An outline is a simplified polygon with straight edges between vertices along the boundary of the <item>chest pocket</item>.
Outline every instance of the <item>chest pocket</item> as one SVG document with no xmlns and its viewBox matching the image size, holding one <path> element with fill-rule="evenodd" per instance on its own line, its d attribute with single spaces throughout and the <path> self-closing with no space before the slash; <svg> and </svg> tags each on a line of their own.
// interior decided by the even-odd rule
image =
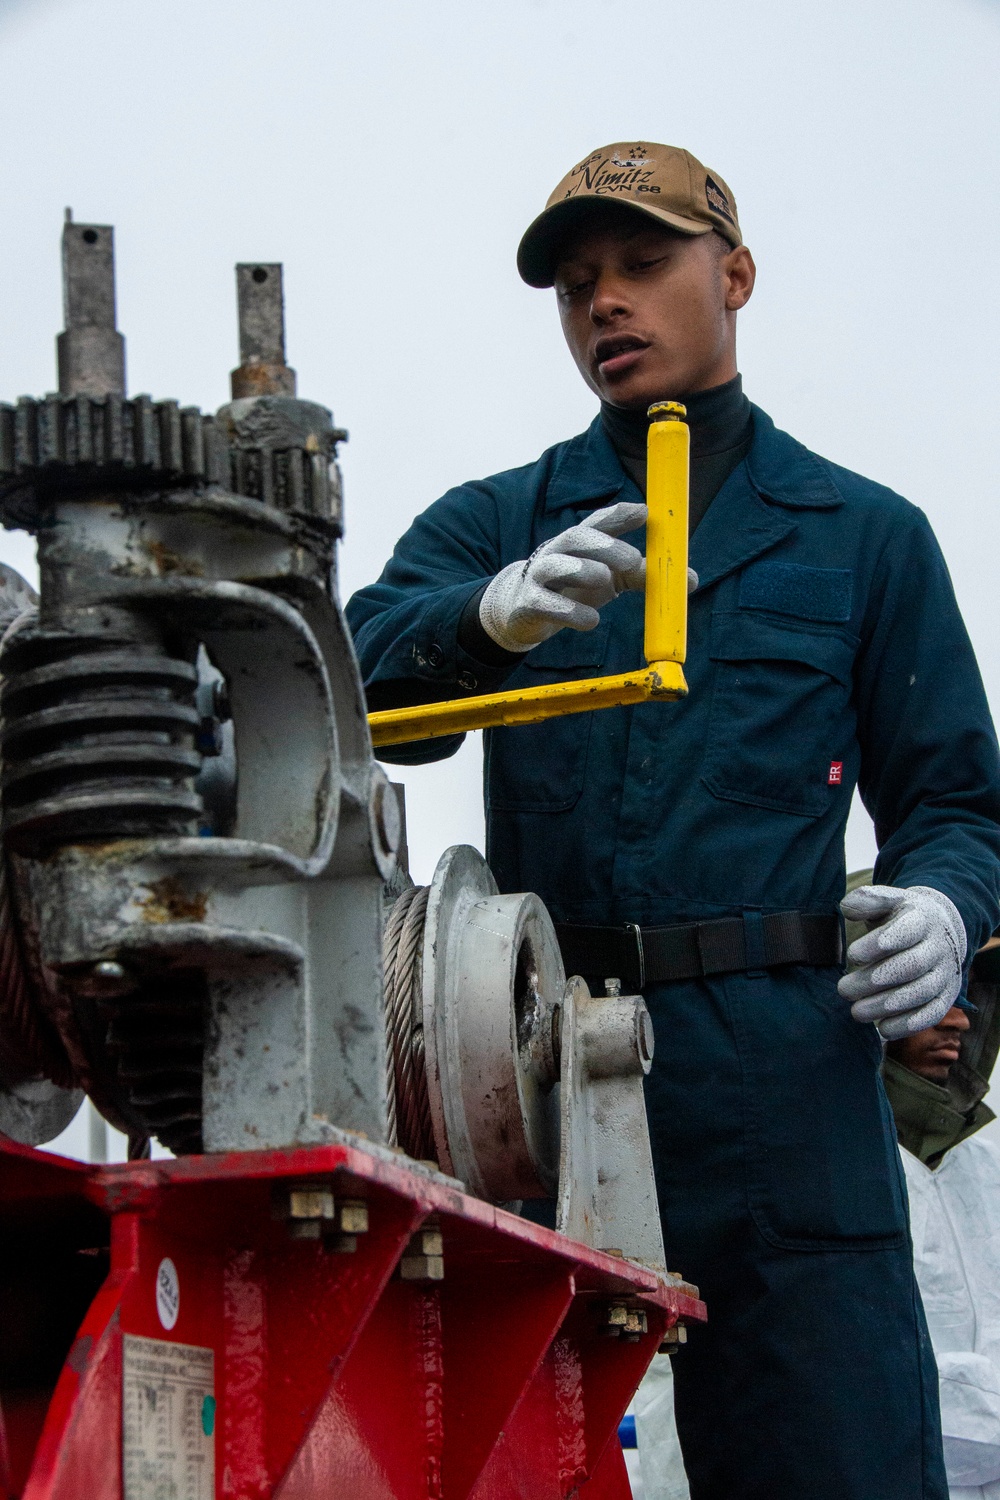
<svg viewBox="0 0 1000 1500">
<path fill-rule="evenodd" d="M 522 812 L 562 812 L 574 807 L 583 789 L 593 713 L 581 713 L 532 724 L 489 730 L 485 737 L 486 802 L 491 811 Z M 524 688 L 594 676 L 603 664 L 608 646 L 610 623 L 604 620 L 591 633 L 564 629 L 530 651 L 504 689 Z"/>
<path fill-rule="evenodd" d="M 703 782 L 716 797 L 810 818 L 821 816 L 837 789 L 829 785 L 832 764 L 850 762 L 856 733 L 851 705 L 852 671 L 857 644 L 851 635 L 803 621 L 776 620 L 747 609 L 715 613 L 711 627 L 709 653 L 716 670 Z"/>
</svg>

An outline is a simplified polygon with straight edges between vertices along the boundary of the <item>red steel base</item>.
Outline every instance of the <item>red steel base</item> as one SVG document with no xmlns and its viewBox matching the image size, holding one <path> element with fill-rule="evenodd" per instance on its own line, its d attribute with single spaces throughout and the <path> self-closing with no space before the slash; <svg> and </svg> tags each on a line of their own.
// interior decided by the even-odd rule
<svg viewBox="0 0 1000 1500">
<path fill-rule="evenodd" d="M 666 1328 L 706 1317 L 691 1288 L 665 1288 L 652 1274 L 476 1200 L 363 1141 L 302 1149 L 87 1167 L 0 1139 L 0 1495 L 33 1500 L 118 1500 L 175 1495 L 180 1500 L 519 1500 L 627 1500 L 630 1490 L 616 1434 L 618 1423 Z M 348 1254 L 343 1241 L 294 1238 L 276 1210 L 296 1183 L 332 1185 L 335 1200 L 365 1200 L 369 1225 Z M 152 1349 L 133 1337 L 193 1347 L 196 1370 L 181 1413 L 181 1396 L 130 1360 Z M 399 1266 L 415 1232 L 430 1219 L 443 1233 L 444 1280 L 403 1280 Z M 644 1309 L 649 1330 L 631 1342 L 605 1333 L 609 1306 Z M 166 1487 L 179 1461 L 166 1450 L 179 1421 L 190 1445 L 179 1489 Z M 136 1422 L 143 1428 L 146 1456 L 135 1451 Z M 123 1464 L 123 1387 L 129 1452 Z"/>
</svg>

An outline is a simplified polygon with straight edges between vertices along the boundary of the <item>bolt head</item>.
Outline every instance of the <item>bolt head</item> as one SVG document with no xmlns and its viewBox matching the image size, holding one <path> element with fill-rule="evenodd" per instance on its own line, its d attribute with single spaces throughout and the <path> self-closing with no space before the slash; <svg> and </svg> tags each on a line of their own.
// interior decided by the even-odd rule
<svg viewBox="0 0 1000 1500">
<path fill-rule="evenodd" d="M 418 1231 L 411 1239 L 407 1253 L 428 1256 L 443 1256 L 443 1237 L 440 1229 L 430 1228 Z"/>
<path fill-rule="evenodd" d="M 289 1217 L 293 1220 L 333 1220 L 335 1216 L 335 1207 L 333 1193 L 328 1188 L 298 1187 L 290 1189 L 289 1198 Z"/>
<path fill-rule="evenodd" d="M 663 1353 L 672 1353 L 679 1347 L 687 1343 L 687 1327 L 682 1323 L 678 1323 L 664 1331 L 658 1352 Z"/>
<path fill-rule="evenodd" d="M 357 1236 L 353 1234 L 341 1233 L 324 1236 L 323 1243 L 324 1249 L 331 1253 L 344 1254 L 352 1254 L 357 1252 Z"/>
<path fill-rule="evenodd" d="M 288 1232 L 291 1238 L 301 1240 L 319 1240 L 321 1236 L 321 1221 L 305 1219 L 291 1219 L 288 1224 Z"/>
<path fill-rule="evenodd" d="M 117 983 L 122 981 L 127 977 L 124 967 L 117 962 L 108 960 L 96 963 L 93 968 L 93 973 L 96 978 L 111 983 Z"/>
<path fill-rule="evenodd" d="M 637 1033 L 640 1058 L 645 1065 L 651 1063 L 654 1050 L 654 1034 L 653 1025 L 650 1014 L 646 1006 L 642 1004 L 637 1019 Z"/>
<path fill-rule="evenodd" d="M 368 1232 L 369 1226 L 369 1215 L 368 1204 L 361 1200 L 347 1200 L 340 1203 L 337 1212 L 338 1227 L 345 1235 L 354 1236 Z"/>
<path fill-rule="evenodd" d="M 442 1256 L 426 1255 L 405 1255 L 400 1262 L 399 1272 L 402 1280 L 411 1281 L 440 1281 L 444 1279 L 444 1261 Z"/>
</svg>

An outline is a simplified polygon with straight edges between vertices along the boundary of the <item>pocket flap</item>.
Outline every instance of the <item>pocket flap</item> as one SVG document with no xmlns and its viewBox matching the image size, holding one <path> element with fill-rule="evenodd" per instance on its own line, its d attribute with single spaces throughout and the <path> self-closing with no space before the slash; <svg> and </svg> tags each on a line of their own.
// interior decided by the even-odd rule
<svg viewBox="0 0 1000 1500">
<path fill-rule="evenodd" d="M 808 629 L 764 619 L 757 615 L 738 610 L 716 612 L 712 619 L 709 654 L 712 659 L 726 661 L 787 660 L 811 666 L 847 686 L 851 687 L 854 662 L 858 643 L 854 638 L 838 632 Z"/>
<path fill-rule="evenodd" d="M 550 672 L 555 671 L 592 669 L 601 665 L 604 661 L 608 644 L 609 622 L 604 620 L 591 631 L 581 631 L 564 628 L 526 654 L 523 666 L 536 670 Z"/>
</svg>

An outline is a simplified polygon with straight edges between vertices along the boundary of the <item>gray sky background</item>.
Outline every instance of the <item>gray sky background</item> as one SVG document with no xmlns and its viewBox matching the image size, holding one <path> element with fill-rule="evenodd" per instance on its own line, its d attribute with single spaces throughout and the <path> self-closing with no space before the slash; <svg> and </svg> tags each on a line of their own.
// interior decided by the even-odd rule
<svg viewBox="0 0 1000 1500">
<path fill-rule="evenodd" d="M 998 237 L 1000 9 L 984 0 L 841 0 L 833 7 L 783 0 L 664 0 L 641 8 L 618 0 L 435 0 L 352 5 L 304 0 L 0 0 L 0 400 L 51 389 L 61 309 L 58 248 L 62 214 L 116 225 L 120 324 L 128 339 L 129 388 L 212 408 L 226 399 L 236 348 L 233 264 L 243 258 L 285 262 L 289 354 L 303 395 L 327 402 L 353 435 L 344 453 L 348 530 L 342 565 L 345 592 L 373 578 L 408 520 L 452 483 L 525 462 L 589 422 L 595 406 L 564 351 L 550 294 L 525 289 L 513 269 L 516 240 L 573 161 L 607 140 L 652 138 L 688 146 L 732 185 L 759 269 L 758 291 L 741 321 L 741 365 L 749 395 L 817 451 L 895 487 L 928 511 L 946 553 L 995 708 L 1000 707 L 1000 650 L 995 619 L 998 472 L 996 351 L 1000 344 L 992 249 Z M 406 773 L 415 876 L 425 879 L 448 843 L 482 840 L 479 736 L 472 736 L 457 760 Z M 849 865 L 870 859 L 871 835 L 863 817 L 851 821 Z M 29 571 L 29 539 L 4 534 L 0 556 Z"/>
</svg>

